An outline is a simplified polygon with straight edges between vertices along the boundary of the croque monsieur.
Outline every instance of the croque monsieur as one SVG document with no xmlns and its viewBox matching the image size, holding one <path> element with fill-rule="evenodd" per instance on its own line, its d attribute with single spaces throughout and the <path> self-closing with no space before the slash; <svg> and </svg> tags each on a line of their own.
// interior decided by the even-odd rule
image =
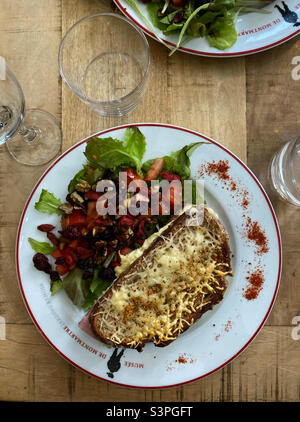
<svg viewBox="0 0 300 422">
<path fill-rule="evenodd" d="M 223 225 L 215 213 L 205 206 L 201 226 L 190 222 L 195 218 L 183 213 L 175 218 L 157 234 L 151 236 L 145 243 L 143 247 L 124 257 L 125 266 L 122 259 L 121 272 L 110 287 L 105 291 L 95 304 L 90 313 L 89 320 L 93 331 L 100 340 L 108 344 L 118 347 L 135 348 L 141 351 L 146 343 L 152 342 L 157 346 L 165 346 L 176 339 L 179 335 L 186 330 L 207 311 L 222 300 L 228 284 L 225 277 L 232 274 L 229 241 L 229 237 Z"/>
</svg>

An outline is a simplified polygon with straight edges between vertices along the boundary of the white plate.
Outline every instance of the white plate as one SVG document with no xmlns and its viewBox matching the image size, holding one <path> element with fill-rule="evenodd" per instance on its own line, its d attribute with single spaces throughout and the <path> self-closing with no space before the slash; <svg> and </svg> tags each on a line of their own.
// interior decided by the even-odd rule
<svg viewBox="0 0 300 422">
<path fill-rule="evenodd" d="M 248 188 L 250 202 L 247 212 L 241 207 L 239 197 L 233 198 L 233 191 L 224 189 L 224 184 L 209 176 L 205 176 L 206 201 L 218 213 L 229 233 L 231 249 L 234 256 L 232 262 L 235 277 L 229 278 L 229 287 L 222 302 L 206 314 L 175 341 L 165 348 L 158 348 L 148 343 L 142 353 L 132 350 L 126 350 L 120 360 L 122 367 L 109 378 L 108 361 L 114 351 L 81 330 L 77 325 L 85 313 L 71 303 L 63 290 L 52 298 L 49 291 L 49 280 L 47 275 L 36 270 L 32 263 L 33 252 L 27 239 L 31 237 L 41 240 L 46 238 L 36 227 L 43 223 L 58 225 L 59 217 L 41 213 L 35 210 L 34 206 L 43 188 L 48 190 L 63 200 L 66 196 L 68 183 L 85 161 L 84 152 L 86 140 L 80 142 L 69 149 L 54 162 L 42 176 L 31 193 L 22 214 L 17 237 L 16 254 L 17 269 L 21 292 L 28 310 L 37 327 L 50 345 L 72 364 L 93 376 L 122 385 L 145 388 L 160 388 L 173 386 L 189 382 L 205 376 L 221 368 L 242 352 L 258 333 L 270 312 L 278 290 L 281 271 L 281 243 L 279 230 L 275 215 L 267 195 L 253 174 L 235 155 L 218 143 L 195 132 L 182 128 L 160 124 L 138 124 L 147 141 L 147 150 L 144 159 L 165 155 L 191 142 L 203 140 L 211 143 L 202 146 L 195 151 L 191 159 L 192 178 L 196 178 L 200 166 L 207 161 L 228 160 L 231 177 L 238 182 L 238 189 Z M 259 222 L 267 237 L 270 251 L 258 257 L 255 247 L 244 238 L 243 225 L 247 217 Z M 252 266 L 262 265 L 266 281 L 257 299 L 249 301 L 242 296 L 247 283 L 247 272 Z M 121 139 L 127 126 L 120 126 L 100 133 L 98 137 L 106 137 L 110 136 Z"/>
<path fill-rule="evenodd" d="M 237 29 L 238 37 L 237 41 L 231 48 L 224 50 L 219 50 L 210 46 L 208 41 L 204 38 L 196 38 L 186 43 L 180 50 L 187 53 L 203 56 L 220 57 L 231 57 L 247 55 L 255 53 L 272 48 L 296 36 L 300 31 L 300 5 L 298 0 L 286 0 L 285 3 L 289 11 L 287 17 L 282 0 L 280 0 L 272 3 L 264 8 L 272 12 L 270 14 L 254 13 L 245 14 L 239 17 L 237 21 Z M 153 38 L 157 40 L 156 34 L 165 42 L 171 46 L 175 46 L 178 38 L 178 34 L 166 36 L 158 29 L 154 27 L 154 33 L 146 27 L 145 23 L 132 7 L 131 8 L 125 0 L 113 0 L 116 4 L 125 15 L 139 26 L 142 30 Z M 146 16 L 148 15 L 146 5 L 141 2 L 140 8 Z M 282 11 L 281 13 L 275 6 L 279 6 Z M 290 15 L 294 13 L 297 15 Z"/>
</svg>

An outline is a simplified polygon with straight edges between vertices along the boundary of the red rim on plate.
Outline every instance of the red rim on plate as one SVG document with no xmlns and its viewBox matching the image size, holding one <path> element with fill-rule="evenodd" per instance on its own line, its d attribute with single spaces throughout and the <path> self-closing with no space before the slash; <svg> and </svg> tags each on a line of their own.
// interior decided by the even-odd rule
<svg viewBox="0 0 300 422">
<path fill-rule="evenodd" d="M 195 50 L 184 47 L 181 47 L 177 50 L 189 53 L 194 55 L 214 57 L 235 57 L 240 56 L 249 55 L 260 52 L 270 49 L 287 41 L 291 39 L 300 33 L 300 28 L 292 33 L 285 37 L 273 43 L 268 44 L 265 46 L 259 48 L 247 50 L 243 50 L 238 52 L 224 53 L 213 53 L 200 50 Z M 145 27 L 135 19 L 128 12 L 126 8 L 122 6 L 119 0 L 114 0 L 115 3 L 120 10 L 132 21 L 143 31 L 154 39 L 158 41 L 158 40 L 154 33 Z M 163 40 L 164 42 L 172 47 L 176 47 L 177 46 L 173 43 L 167 40 Z"/>
<path fill-rule="evenodd" d="M 26 203 L 22 213 L 18 229 L 16 243 L 16 267 L 20 290 L 26 307 L 34 323 L 45 339 L 63 358 L 76 367 L 89 375 L 110 383 L 127 387 L 143 389 L 162 389 L 184 385 L 205 377 L 221 369 L 243 352 L 247 347 L 252 342 L 263 326 L 273 307 L 278 291 L 282 267 L 282 245 L 278 222 L 271 203 L 267 195 L 262 186 L 256 177 L 251 171 L 238 157 L 225 147 L 210 138 L 192 130 L 177 126 L 157 123 L 131 123 L 133 124 L 123 125 L 111 128 L 92 135 L 71 147 L 56 159 L 40 178 L 30 195 Z M 146 127 L 163 127 L 177 130 L 189 133 L 200 137 L 210 142 L 223 150 L 233 158 L 248 172 L 259 188 L 265 198 L 271 212 L 277 235 L 279 256 L 279 262 L 276 286 L 270 305 L 261 323 L 256 331 L 244 346 L 238 352 L 225 362 L 213 370 L 205 374 L 190 380 L 172 385 L 151 387 L 147 386 L 135 386 L 117 382 L 106 379 L 92 373 L 78 365 L 60 351 L 49 339 L 36 320 L 27 301 L 23 287 L 19 264 L 19 248 L 20 236 L 24 219 L 27 209 L 32 197 L 47 174 L 54 168 L 56 164 L 73 150 L 89 140 L 94 136 L 98 136 L 121 129 L 124 129 L 131 126 Z"/>
</svg>

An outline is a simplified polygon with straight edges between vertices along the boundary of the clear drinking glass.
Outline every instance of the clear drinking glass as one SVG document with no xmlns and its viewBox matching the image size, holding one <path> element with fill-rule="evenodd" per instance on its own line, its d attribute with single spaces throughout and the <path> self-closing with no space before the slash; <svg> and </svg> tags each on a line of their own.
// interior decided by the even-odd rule
<svg viewBox="0 0 300 422">
<path fill-rule="evenodd" d="M 53 116 L 46 111 L 35 109 L 25 111 L 25 101 L 22 89 L 12 71 L 5 65 L 4 77 L 1 77 L 0 84 L 0 144 L 6 143 L 7 148 L 10 153 L 19 163 L 29 165 L 41 165 L 50 161 L 60 151 L 62 138 L 59 124 Z"/>
<path fill-rule="evenodd" d="M 285 144 L 274 156 L 271 162 L 270 169 L 270 178 L 274 188 L 283 199 L 296 206 L 300 206 L 300 137 L 295 141 L 291 141 Z"/>
<path fill-rule="evenodd" d="M 141 30 L 125 17 L 111 13 L 98 13 L 81 19 L 69 29 L 62 40 L 59 51 L 59 68 L 62 79 L 73 93 L 96 112 L 103 116 L 123 116 L 134 110 L 141 100 L 146 88 L 146 84 L 149 70 L 150 59 L 148 42 Z"/>
</svg>

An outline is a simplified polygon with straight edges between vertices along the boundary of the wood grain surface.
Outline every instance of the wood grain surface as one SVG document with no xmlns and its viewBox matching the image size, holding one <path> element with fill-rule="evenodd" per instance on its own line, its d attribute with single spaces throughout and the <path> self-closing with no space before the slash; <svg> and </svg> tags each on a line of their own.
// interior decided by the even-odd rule
<svg viewBox="0 0 300 422">
<path fill-rule="evenodd" d="M 273 203 L 282 230 L 284 263 L 281 285 L 276 303 L 266 324 L 254 341 L 239 357 L 223 369 L 204 379 L 176 388 L 151 391 L 124 388 L 97 380 L 81 372 L 62 359 L 45 341 L 34 326 L 24 306 L 17 284 L 14 255 L 17 226 L 26 199 L 38 177 L 42 174 L 44 167 L 31 168 L 19 165 L 11 159 L 4 146 L 0 147 L 0 272 L 0 315 L 6 320 L 6 341 L 0 341 L 0 400 L 39 401 L 300 401 L 300 342 L 292 339 L 292 318 L 300 313 L 300 273 L 299 269 L 300 239 L 299 233 L 300 219 L 299 210 L 280 201 L 272 191 L 267 178 L 267 170 L 272 154 L 285 142 L 298 136 L 300 131 L 300 118 L 297 107 L 300 102 L 300 82 L 292 79 L 292 57 L 299 55 L 300 37 L 276 48 L 247 58 L 219 59 L 203 58 L 177 53 L 170 58 L 167 51 L 163 46 L 148 38 L 151 51 L 151 67 L 148 88 L 142 102 L 134 112 L 124 118 L 104 118 L 97 115 L 75 97 L 61 82 L 58 69 L 57 56 L 59 44 L 67 29 L 80 18 L 94 12 L 116 10 L 109 0 L 1 0 L 0 29 L 0 55 L 5 58 L 22 85 L 28 106 L 42 108 L 51 112 L 61 121 L 63 132 L 63 150 L 90 134 L 115 125 L 142 122 L 161 122 L 184 126 L 196 130 L 217 140 L 229 148 L 248 164 L 264 185 Z"/>
</svg>

